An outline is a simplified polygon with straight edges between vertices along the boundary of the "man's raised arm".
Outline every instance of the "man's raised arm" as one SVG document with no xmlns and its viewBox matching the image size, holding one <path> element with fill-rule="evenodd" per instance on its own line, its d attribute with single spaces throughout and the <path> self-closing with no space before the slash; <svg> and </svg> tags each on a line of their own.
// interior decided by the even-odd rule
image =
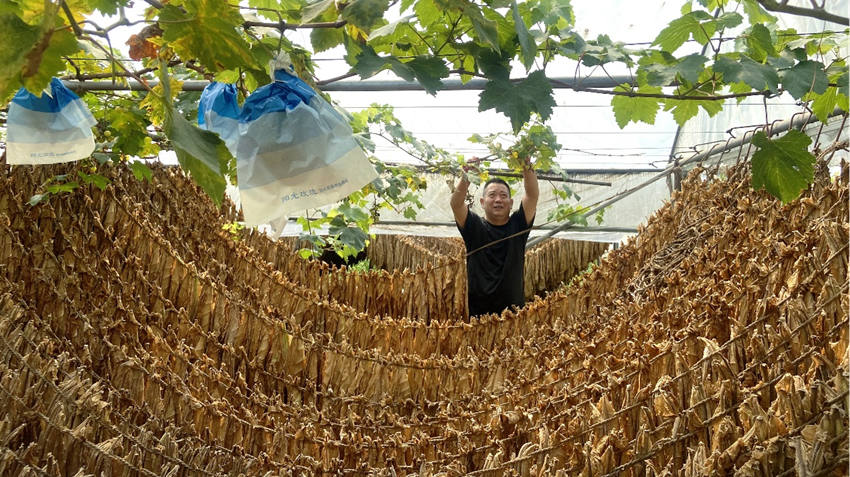
<svg viewBox="0 0 850 477">
<path fill-rule="evenodd" d="M 468 209 L 465 202 L 468 192 L 469 182 L 465 173 L 463 173 L 452 194 L 450 201 L 451 206 L 455 220 L 459 227 L 463 230 L 468 214 Z"/>
<path fill-rule="evenodd" d="M 522 204 L 527 224 L 530 225 L 536 214 L 536 209 L 539 197 L 539 189 L 537 176 L 532 164 L 527 161 L 523 171 L 524 193 L 522 200 Z"/>
</svg>

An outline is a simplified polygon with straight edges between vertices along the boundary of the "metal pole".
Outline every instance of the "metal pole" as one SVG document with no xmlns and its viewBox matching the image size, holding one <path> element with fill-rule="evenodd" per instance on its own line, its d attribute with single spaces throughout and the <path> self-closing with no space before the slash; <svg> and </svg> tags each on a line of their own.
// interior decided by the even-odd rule
<svg viewBox="0 0 850 477">
<path fill-rule="evenodd" d="M 411 82 L 400 80 L 349 80 L 335 82 L 320 86 L 321 90 L 326 92 L 341 91 L 424 91 L 423 87 L 417 82 Z M 563 77 L 551 78 L 550 82 L 553 89 L 593 88 L 612 88 L 621 84 L 634 82 L 630 76 L 622 76 L 586 78 Z M 78 81 L 70 79 L 64 79 L 63 84 L 70 89 L 76 91 L 141 91 L 147 89 L 135 80 L 124 82 L 100 81 Z M 457 79 L 447 79 L 442 81 L 443 85 L 439 91 L 476 90 L 484 90 L 488 80 L 474 79 L 464 83 Z M 210 81 L 198 80 L 183 81 L 182 91 L 201 91 L 208 85 Z M 152 87 L 158 84 L 158 80 L 152 80 L 147 83 Z"/>
</svg>

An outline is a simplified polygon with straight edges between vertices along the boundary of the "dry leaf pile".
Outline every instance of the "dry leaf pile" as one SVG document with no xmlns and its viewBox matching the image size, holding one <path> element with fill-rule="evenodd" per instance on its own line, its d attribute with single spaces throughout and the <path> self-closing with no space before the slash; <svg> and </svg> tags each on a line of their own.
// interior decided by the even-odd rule
<svg viewBox="0 0 850 477">
<path fill-rule="evenodd" d="M 115 173 L 107 190 L 78 191 L 32 207 L 26 201 L 56 168 L 5 168 L 0 180 L 0 475 L 463 475 L 846 475 L 848 458 L 848 182 L 846 165 L 840 180 L 821 179 L 803 198 L 784 207 L 749 188 L 747 171 L 739 166 L 724 180 L 703 181 L 698 170 L 630 243 L 609 253 L 594 270 L 560 287 L 602 251 L 566 242 L 550 242 L 528 253 L 530 290 L 556 288 L 519 310 L 462 321 L 462 244 L 453 239 L 383 237 L 376 241 L 371 257 L 395 270 L 358 274 L 293 258 L 291 244 L 276 244 L 249 232 L 236 241 L 220 226 L 236 217 L 232 208 L 220 213 L 189 180 L 172 170 L 157 169 L 152 185 Z"/>
<path fill-rule="evenodd" d="M 368 273 L 351 274 L 322 262 L 301 260 L 294 252 L 300 247 L 294 238 L 285 238 L 272 244 L 263 233 L 245 232 L 245 243 L 265 260 L 296 282 L 319 291 L 321 295 L 371 315 L 402 316 L 427 323 L 434 319 L 455 321 L 468 318 L 465 251 L 462 239 L 388 235 L 376 235 L 366 252 L 371 265 L 381 270 Z M 526 254 L 525 293 L 527 299 L 554 289 L 583 270 L 607 250 L 608 244 L 566 240 L 551 240 L 535 246 Z"/>
</svg>

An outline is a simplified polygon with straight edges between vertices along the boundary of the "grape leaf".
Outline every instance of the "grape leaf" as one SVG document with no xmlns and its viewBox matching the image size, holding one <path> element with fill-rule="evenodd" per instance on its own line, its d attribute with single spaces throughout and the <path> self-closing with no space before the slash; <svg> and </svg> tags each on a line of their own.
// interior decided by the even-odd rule
<svg viewBox="0 0 850 477">
<path fill-rule="evenodd" d="M 353 65 L 353 71 L 359 75 L 362 79 L 366 79 L 386 68 L 388 64 L 387 58 L 377 55 L 373 48 L 365 44 L 356 58 L 356 61 Z"/>
<path fill-rule="evenodd" d="M 73 54 L 79 50 L 79 45 L 75 36 L 69 29 L 57 29 L 51 34 L 47 34 L 42 40 L 28 55 L 28 62 L 21 74 L 24 86 L 31 92 L 40 93 L 50 82 L 53 77 L 65 69 L 65 63 L 63 57 Z M 50 42 L 44 50 L 38 51 L 46 40 Z"/>
<path fill-rule="evenodd" d="M 419 56 L 405 64 L 412 70 L 416 78 L 429 94 L 434 95 L 443 85 L 441 78 L 445 78 L 449 76 L 449 71 L 443 60 L 439 57 L 427 56 Z"/>
<path fill-rule="evenodd" d="M 309 3 L 302 11 L 301 22 L 304 23 L 309 23 L 311 22 L 320 16 L 330 7 L 334 5 L 334 0 L 320 0 L 318 1 Z"/>
<path fill-rule="evenodd" d="M 310 39 L 315 53 L 326 51 L 342 43 L 343 41 L 343 33 L 342 29 L 336 28 L 314 28 L 310 34 Z"/>
<path fill-rule="evenodd" d="M 743 22 L 743 17 L 739 13 L 735 12 L 725 12 L 719 16 L 714 20 L 716 24 L 717 29 L 719 30 L 727 28 L 733 28 L 739 25 Z"/>
<path fill-rule="evenodd" d="M 84 183 L 89 184 L 93 184 L 101 190 L 106 189 L 104 188 L 112 182 L 109 179 L 99 174 L 88 174 L 78 170 L 78 174 Z"/>
<path fill-rule="evenodd" d="M 705 11 L 695 11 L 684 15 L 678 19 L 671 21 L 666 28 L 662 30 L 652 43 L 653 46 L 658 45 L 665 51 L 673 53 L 676 50 L 693 35 L 695 39 L 704 38 L 705 40 L 713 34 L 715 27 L 713 23 L 709 22 L 700 24 L 700 19 L 706 20 L 713 20 Z M 706 44 L 703 40 L 702 44 Z"/>
<path fill-rule="evenodd" d="M 265 66 L 257 64 L 249 45 L 237 32 L 236 27 L 242 24 L 243 19 L 236 9 L 223 0 L 187 0 L 183 3 L 184 10 L 169 4 L 160 9 L 160 24 L 163 30 L 163 38 L 184 61 L 196 58 L 207 70 L 213 72 L 226 69 L 245 68 L 264 70 Z"/>
<path fill-rule="evenodd" d="M 655 119 L 659 106 L 659 99 L 655 98 L 637 97 L 631 97 L 623 95 L 617 95 L 612 98 L 611 103 L 618 126 L 622 129 L 630 122 L 644 122 L 650 124 L 654 124 Z M 654 94 L 661 93 L 661 87 L 643 86 L 637 90 L 641 93 L 650 93 Z M 628 92 L 632 90 L 630 86 L 626 84 L 615 87 L 615 91 L 621 91 Z"/>
<path fill-rule="evenodd" d="M 791 94 L 795 99 L 799 99 L 811 91 L 817 94 L 823 94 L 827 89 L 829 82 L 822 63 L 813 61 L 804 61 L 799 63 L 790 69 L 784 72 L 782 79 L 782 87 Z"/>
<path fill-rule="evenodd" d="M 149 125 L 144 111 L 131 101 L 117 101 L 116 106 L 107 110 L 105 117 L 109 124 L 109 128 L 113 133 L 115 142 L 112 149 L 127 155 L 142 155 L 150 140 L 145 131 Z"/>
<path fill-rule="evenodd" d="M 49 84 L 52 77 L 65 68 L 63 55 L 69 55 L 80 49 L 75 36 L 67 28 L 55 28 L 54 22 L 56 18 L 54 8 L 44 11 L 40 26 L 29 25 L 15 14 L 0 14 L 0 45 L 7 45 L 0 49 L 0 102 L 4 103 L 20 86 L 25 86 L 31 93 L 38 94 Z"/>
<path fill-rule="evenodd" d="M 442 17 L 443 13 L 439 10 L 432 0 L 417 0 L 413 7 L 420 25 L 427 28 Z"/>
<path fill-rule="evenodd" d="M 515 0 L 511 4 L 512 15 L 514 21 L 517 38 L 520 44 L 522 56 L 522 62 L 528 72 L 535 61 L 537 51 L 536 44 L 534 40 L 531 36 L 519 11 L 519 8 Z"/>
<path fill-rule="evenodd" d="M 769 13 L 761 7 L 757 0 L 744 0 L 743 3 L 744 7 L 744 11 L 748 17 L 750 23 L 754 24 L 777 23 L 777 18 Z"/>
<path fill-rule="evenodd" d="M 462 11 L 464 15 L 471 23 L 478 38 L 488 46 L 498 52 L 500 51 L 500 47 L 498 26 L 497 22 L 486 18 L 478 7 L 473 4 L 465 4 Z"/>
<path fill-rule="evenodd" d="M 704 63 L 708 60 L 705 56 L 697 54 L 692 54 L 682 58 L 674 64 L 670 64 L 654 63 L 646 67 L 648 84 L 655 86 L 665 86 L 669 85 L 675 81 L 678 74 L 688 82 L 695 83 L 699 78 L 700 73 L 704 70 Z"/>
<path fill-rule="evenodd" d="M 28 25 L 16 15 L 12 14 L 0 15 L 0 45 L 16 45 L 16 48 L 8 47 L 0 48 L 0 103 L 5 104 L 7 98 L 21 86 L 20 74 L 23 67 L 27 62 L 27 55 L 40 39 L 40 29 L 35 26 Z"/>
<path fill-rule="evenodd" d="M 817 96 L 812 102 L 811 110 L 820 121 L 825 123 L 834 110 L 838 103 L 838 97 L 837 88 L 833 87 L 829 87 L 824 93 Z"/>
<path fill-rule="evenodd" d="M 182 168 L 189 173 L 197 184 L 208 193 L 217 205 L 221 205 L 226 185 L 224 176 L 233 158 L 225 145 L 218 135 L 210 131 L 202 130 L 185 119 L 169 104 L 164 124 L 163 131 L 170 140 Z"/>
<path fill-rule="evenodd" d="M 343 244 L 353 248 L 357 251 L 361 251 L 365 248 L 368 235 L 361 229 L 354 227 L 346 227 L 339 231 L 339 239 Z M 333 229 L 328 231 L 333 234 Z"/>
<path fill-rule="evenodd" d="M 123 0 L 87 0 L 86 4 L 87 3 L 90 9 L 96 9 L 106 15 L 114 15 L 118 13 L 118 7 L 126 4 L 127 2 Z"/>
<path fill-rule="evenodd" d="M 532 112 L 538 113 L 543 121 L 549 118 L 556 103 L 553 98 L 551 84 L 543 71 L 535 71 L 524 80 L 515 84 L 506 79 L 492 79 L 487 82 L 484 90 L 479 96 L 479 111 L 495 109 L 510 118 L 514 132 L 518 132 L 529 119 Z"/>
<path fill-rule="evenodd" d="M 715 61 L 714 70 L 723 75 L 723 79 L 728 83 L 743 82 L 757 90 L 769 90 L 774 91 L 778 88 L 779 79 L 776 69 L 770 66 L 758 63 L 746 56 L 741 56 L 738 62 L 728 56 L 721 56 Z"/>
<path fill-rule="evenodd" d="M 768 56 L 776 56 L 776 53 L 770 31 L 764 26 L 760 24 L 754 24 L 746 38 L 749 55 L 758 62 L 764 62 Z"/>
<path fill-rule="evenodd" d="M 152 182 L 153 172 L 147 165 L 140 161 L 133 161 L 128 163 L 128 166 L 131 170 L 136 179 L 142 181 Z"/>
<path fill-rule="evenodd" d="M 353 207 L 347 203 L 343 203 L 336 209 L 348 220 L 352 222 L 356 222 L 367 221 L 369 218 L 369 214 L 362 209 L 358 207 Z"/>
<path fill-rule="evenodd" d="M 342 9 L 341 14 L 342 19 L 346 20 L 351 24 L 362 30 L 367 31 L 380 19 L 382 18 L 389 5 L 389 0 L 353 0 Z"/>
<path fill-rule="evenodd" d="M 757 190 L 766 189 L 769 193 L 783 202 L 787 203 L 799 197 L 800 193 L 810 185 L 813 179 L 815 158 L 807 149 L 812 140 L 805 133 L 795 130 L 791 130 L 780 138 L 775 140 L 770 139 L 761 131 L 757 132 L 751 142 L 760 149 L 752 155 L 752 187 Z"/>
<path fill-rule="evenodd" d="M 403 24 L 409 24 L 412 19 L 415 18 L 415 15 L 409 14 L 398 19 L 371 32 L 367 40 L 367 41 L 371 41 L 377 38 L 392 35 L 398 27 Z"/>
<path fill-rule="evenodd" d="M 672 111 L 672 115 L 679 126 L 683 126 L 687 120 L 697 115 L 699 111 L 699 107 L 702 107 L 711 118 L 723 109 L 723 102 L 718 100 L 717 101 L 709 100 L 686 100 L 666 99 L 664 102 L 664 111 Z"/>
</svg>

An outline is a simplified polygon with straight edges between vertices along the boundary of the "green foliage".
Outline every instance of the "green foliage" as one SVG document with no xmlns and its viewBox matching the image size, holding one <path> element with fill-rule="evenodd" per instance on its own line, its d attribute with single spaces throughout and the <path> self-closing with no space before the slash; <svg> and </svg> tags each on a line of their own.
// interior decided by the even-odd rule
<svg viewBox="0 0 850 477">
<path fill-rule="evenodd" d="M 170 81 L 165 68 L 160 67 L 161 84 L 164 88 L 162 96 L 155 96 L 155 102 L 162 104 L 164 113 L 163 131 L 170 140 L 181 166 L 212 199 L 218 206 L 222 203 L 226 186 L 226 174 L 235 168 L 230 165 L 235 160 L 217 134 L 201 129 L 190 123 L 181 115 L 176 112 L 171 98 Z M 152 91 L 150 95 L 156 95 Z"/>
<path fill-rule="evenodd" d="M 245 228 L 244 224 L 243 224 L 236 221 L 232 222 L 223 224 L 221 228 L 229 235 L 232 240 L 237 242 L 241 240 L 241 231 Z"/>
<path fill-rule="evenodd" d="M 799 196 L 802 190 L 807 189 L 813 178 L 815 158 L 807 149 L 812 140 L 804 133 L 795 130 L 791 130 L 779 139 L 771 140 L 761 131 L 755 134 L 751 142 L 760 149 L 752 156 L 752 187 L 757 190 L 766 189 L 769 193 L 786 204 Z"/>
<path fill-rule="evenodd" d="M 131 170 L 133 174 L 136 179 L 141 181 L 143 180 L 151 183 L 152 179 L 153 173 L 149 167 L 140 161 L 133 161 L 128 163 L 128 166 Z"/>
<path fill-rule="evenodd" d="M 552 109 L 556 104 L 553 97 L 551 84 L 543 71 L 539 70 L 530 74 L 526 79 L 516 83 L 500 78 L 489 80 L 480 96 L 479 111 L 495 109 L 509 117 L 514 131 L 519 131 L 525 123 L 529 121 L 532 113 L 536 112 L 545 122 L 552 113 Z"/>
<path fill-rule="evenodd" d="M 79 181 L 74 180 L 74 175 L 60 174 L 49 178 L 37 188 L 38 192 L 31 196 L 28 202 L 30 206 L 34 206 L 40 203 L 49 201 L 52 196 L 71 193 L 81 186 Z M 105 189 L 111 182 L 109 179 L 97 173 L 97 166 L 89 159 L 85 159 L 80 162 L 80 169 L 77 170 L 76 175 L 84 185 L 92 185 L 101 190 Z M 81 168 L 89 168 L 89 173 L 83 172 Z"/>
<path fill-rule="evenodd" d="M 469 138 L 470 142 L 484 144 L 488 149 L 489 153 L 488 157 L 503 161 L 511 169 L 520 173 L 524 168 L 526 161 L 533 164 L 535 169 L 549 171 L 557 168 L 555 158 L 561 147 L 553 130 L 538 117 L 526 123 L 515 136 L 507 136 L 503 134 L 492 134 L 485 136 L 475 135 Z M 484 165 L 490 165 L 490 160 L 485 160 Z"/>
<path fill-rule="evenodd" d="M 257 64 L 246 40 L 235 30 L 244 21 L 236 8 L 230 6 L 226 0 L 183 0 L 181 7 L 166 4 L 159 13 L 159 23 L 163 30 L 163 38 L 172 49 L 185 60 L 196 59 L 211 72 L 235 68 L 243 68 L 264 70 L 266 66 Z"/>
<path fill-rule="evenodd" d="M 352 265 L 348 267 L 348 271 L 351 272 L 361 274 L 369 272 L 371 270 L 371 266 L 370 262 L 368 258 L 361 260 Z"/>
<path fill-rule="evenodd" d="M 620 128 L 624 128 L 629 122 L 643 122 L 654 125 L 656 114 L 659 108 L 659 99 L 651 97 L 630 96 L 614 96 L 611 101 L 612 106 L 617 124 Z M 645 86 L 639 87 L 636 92 L 630 85 L 622 85 L 615 88 L 616 91 L 642 93 L 643 94 L 661 94 L 661 87 Z"/>
<path fill-rule="evenodd" d="M 79 47 L 73 33 L 64 28 L 58 16 L 59 4 L 44 2 L 40 10 L 14 13 L 0 12 L 0 101 L 5 103 L 19 87 L 24 86 L 32 93 L 39 94 L 49 84 L 51 77 L 64 69 L 65 64 L 61 57 L 76 52 Z"/>
<path fill-rule="evenodd" d="M 723 79 L 729 83 L 742 82 L 756 90 L 763 90 L 774 91 L 778 90 L 779 78 L 776 68 L 766 64 L 759 63 L 747 56 L 738 54 L 720 56 L 715 62 L 714 67 L 714 71 L 723 75 Z"/>
</svg>

